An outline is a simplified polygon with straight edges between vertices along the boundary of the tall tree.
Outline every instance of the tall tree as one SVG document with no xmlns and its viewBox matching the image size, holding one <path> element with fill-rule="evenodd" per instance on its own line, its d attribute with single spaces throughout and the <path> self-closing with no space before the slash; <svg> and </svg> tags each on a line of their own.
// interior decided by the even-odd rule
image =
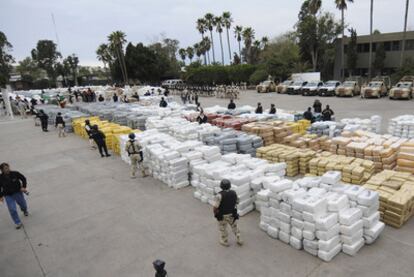
<svg viewBox="0 0 414 277">
<path fill-rule="evenodd" d="M 211 48 L 211 43 L 208 37 L 205 37 L 200 43 L 200 47 L 201 49 L 205 56 L 205 53 L 208 53 Z"/>
<path fill-rule="evenodd" d="M 109 70 L 108 72 L 108 67 L 110 67 L 113 62 L 114 58 L 112 56 L 108 45 L 103 43 L 104 44 L 100 44 L 96 51 L 96 53 L 98 60 L 102 62 L 104 66 L 104 70 L 106 73 L 108 79 Z"/>
<path fill-rule="evenodd" d="M 216 28 L 216 30 L 219 34 L 219 36 L 221 51 L 222 65 L 224 65 L 224 54 L 222 38 L 223 27 L 224 25 L 222 17 L 218 16 L 219 17 L 215 17 L 214 21 Z"/>
<path fill-rule="evenodd" d="M 12 44 L 8 41 L 6 35 L 2 32 L 0 30 L 0 87 L 4 86 L 8 83 L 10 75 L 11 69 L 12 69 L 11 65 L 14 61 L 14 58 L 9 53 L 12 49 L 13 48 Z"/>
<path fill-rule="evenodd" d="M 124 32 L 120 31 L 113 31 L 108 37 L 108 39 L 110 43 L 110 47 L 113 49 L 117 56 L 120 66 L 125 84 L 128 84 L 128 77 L 125 60 L 123 46 L 126 42 L 126 36 Z"/>
<path fill-rule="evenodd" d="M 234 30 L 234 34 L 236 39 L 238 43 L 239 52 L 238 55 L 240 59 L 242 58 L 241 55 L 241 45 L 242 37 L 243 27 L 238 25 L 236 26 L 235 26 Z"/>
<path fill-rule="evenodd" d="M 371 0 L 370 3 L 370 30 L 369 49 L 369 54 L 368 73 L 368 78 L 370 79 L 372 76 L 372 61 L 373 43 L 373 4 L 374 0 Z"/>
<path fill-rule="evenodd" d="M 186 52 L 188 57 L 190 61 L 190 65 L 192 62 L 192 60 L 194 56 L 194 48 L 193 48 L 190 46 L 186 48 Z"/>
<path fill-rule="evenodd" d="M 248 27 L 243 30 L 242 35 L 244 42 L 245 49 L 245 53 L 244 58 L 247 63 L 252 63 L 252 60 L 250 56 L 251 54 L 251 49 L 253 41 L 255 37 L 255 33 L 253 29 L 250 27 Z"/>
<path fill-rule="evenodd" d="M 373 63 L 373 67 L 375 70 L 377 75 L 382 75 L 382 71 L 384 68 L 385 64 L 386 54 L 384 46 L 384 43 L 377 43 L 377 45 L 375 53 L 375 58 Z"/>
<path fill-rule="evenodd" d="M 210 40 L 212 52 L 213 58 L 213 63 L 215 63 L 215 51 L 214 47 L 213 32 L 212 33 L 215 24 L 214 20 L 215 18 L 213 14 L 211 13 L 207 13 L 204 18 L 206 23 L 206 26 L 210 33 Z"/>
<path fill-rule="evenodd" d="M 344 80 L 344 46 L 345 28 L 345 24 L 344 13 L 347 8 L 347 2 L 353 3 L 353 0 L 335 0 L 336 6 L 341 12 L 341 29 L 342 33 L 341 44 L 341 79 Z"/>
<path fill-rule="evenodd" d="M 26 58 L 20 61 L 16 68 L 17 72 L 23 77 L 26 76 L 30 76 L 30 79 L 34 81 L 35 80 L 40 79 L 42 75 L 42 71 L 37 65 L 35 61 L 30 57 L 26 57 Z"/>
<path fill-rule="evenodd" d="M 198 60 L 203 54 L 203 51 L 201 47 L 200 48 L 200 43 L 195 43 L 193 46 L 194 51 L 196 56 L 197 56 Z"/>
<path fill-rule="evenodd" d="M 48 77 L 55 83 L 57 77 L 56 66 L 61 55 L 57 50 L 57 45 L 53 41 L 49 40 L 39 40 L 37 44 L 36 48 L 31 51 L 32 58 L 37 64 L 39 68 L 44 69 L 47 73 Z"/>
<path fill-rule="evenodd" d="M 409 0 L 406 0 L 405 16 L 404 23 L 403 37 L 402 42 L 401 56 L 400 61 L 400 67 L 402 67 L 403 66 L 405 51 L 406 38 L 407 26 L 408 14 L 409 4 Z"/>
<path fill-rule="evenodd" d="M 78 86 L 77 74 L 78 70 L 79 59 L 74 53 L 63 60 L 63 62 L 64 66 L 68 68 L 70 73 L 71 73 L 74 80 L 76 86 Z"/>
<path fill-rule="evenodd" d="M 185 60 L 187 55 L 186 50 L 187 49 L 181 48 L 178 50 L 179 55 L 182 60 L 184 64 L 184 66 L 186 65 Z"/>
<path fill-rule="evenodd" d="M 355 29 L 351 28 L 349 31 L 351 35 L 350 37 L 350 41 L 347 46 L 347 63 L 349 71 L 351 76 L 353 75 L 357 66 L 358 57 L 357 48 L 357 33 Z"/>
<path fill-rule="evenodd" d="M 204 18 L 200 18 L 198 19 L 197 20 L 197 29 L 201 35 L 202 36 L 202 40 L 204 40 L 204 34 L 207 30 L 206 22 Z M 208 57 L 208 63 L 210 63 L 210 59 L 209 52 L 207 51 L 207 58 L 204 52 L 204 63 L 206 66 L 207 62 L 207 60 Z"/>
<path fill-rule="evenodd" d="M 266 48 L 269 42 L 269 38 L 267 36 L 263 36 L 265 37 L 262 37 L 261 42 L 263 49 Z"/>
<path fill-rule="evenodd" d="M 223 12 L 222 16 L 224 25 L 225 29 L 226 27 L 227 40 L 229 55 L 229 60 L 231 64 L 231 56 L 232 58 L 231 52 L 231 48 L 229 35 L 229 31 L 231 27 L 233 20 L 230 12 Z"/>
</svg>

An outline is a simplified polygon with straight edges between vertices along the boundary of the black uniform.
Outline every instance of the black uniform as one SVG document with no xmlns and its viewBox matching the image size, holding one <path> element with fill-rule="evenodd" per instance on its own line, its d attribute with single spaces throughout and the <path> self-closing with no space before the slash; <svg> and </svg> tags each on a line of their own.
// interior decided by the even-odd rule
<svg viewBox="0 0 414 277">
<path fill-rule="evenodd" d="M 57 114 L 55 121 L 55 127 L 56 127 L 60 124 L 64 125 L 62 126 L 65 127 L 65 123 L 62 116 L 58 115 Z"/>
<path fill-rule="evenodd" d="M 103 152 L 105 152 L 105 156 L 109 156 L 105 140 L 105 136 L 104 133 L 98 130 L 92 130 L 91 132 L 91 136 L 97 145 L 100 153 L 103 158 L 104 156 Z"/>
<path fill-rule="evenodd" d="M 310 111 L 306 111 L 304 114 L 304 118 L 307 120 L 311 121 L 312 124 L 314 122 L 314 118 L 312 112 Z"/>
<path fill-rule="evenodd" d="M 331 121 L 331 118 L 334 113 L 331 109 L 325 109 L 322 113 L 322 117 L 323 121 Z"/>
<path fill-rule="evenodd" d="M 262 114 L 263 113 L 263 109 L 262 106 L 258 106 L 256 109 L 255 113 L 258 114 Z"/>
<path fill-rule="evenodd" d="M 238 198 L 236 192 L 232 190 L 226 190 L 220 192 L 221 198 L 220 204 L 218 208 L 218 211 L 216 215 L 216 219 L 220 221 L 223 220 L 223 216 L 226 215 L 232 215 L 236 221 L 238 218 L 237 210 L 236 206 L 238 201 Z"/>
<path fill-rule="evenodd" d="M 236 110 L 236 106 L 234 102 L 228 104 L 228 109 L 234 110 L 235 108 Z"/>
<path fill-rule="evenodd" d="M 116 95 L 113 96 L 113 101 L 116 102 L 118 102 L 118 96 Z"/>
<path fill-rule="evenodd" d="M 0 197 L 11 195 L 12 195 L 21 191 L 21 188 L 26 188 L 27 184 L 26 178 L 20 173 L 16 171 L 10 171 L 10 173 L 6 175 L 7 174 L 0 174 Z"/>
<path fill-rule="evenodd" d="M 47 131 L 48 123 L 48 118 L 49 118 L 47 114 L 43 113 L 40 113 L 36 116 L 40 119 L 41 123 L 41 127 L 43 131 Z"/>
<path fill-rule="evenodd" d="M 269 114 L 276 114 L 276 108 L 272 107 L 269 112 Z"/>
<path fill-rule="evenodd" d="M 208 122 L 208 118 L 205 114 L 202 118 L 200 115 L 197 117 L 197 121 L 199 124 L 203 124 Z"/>
<path fill-rule="evenodd" d="M 161 100 L 159 106 L 164 108 L 168 106 L 167 102 L 165 100 Z"/>
<path fill-rule="evenodd" d="M 316 113 L 321 113 L 322 109 L 322 104 L 319 102 L 315 102 L 313 106 L 315 114 Z"/>
</svg>

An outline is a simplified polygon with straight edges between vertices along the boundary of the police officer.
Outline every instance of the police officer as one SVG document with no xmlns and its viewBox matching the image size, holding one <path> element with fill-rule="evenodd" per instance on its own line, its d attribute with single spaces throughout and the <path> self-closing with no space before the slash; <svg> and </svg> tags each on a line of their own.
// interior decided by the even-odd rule
<svg viewBox="0 0 414 277">
<path fill-rule="evenodd" d="M 276 114 L 276 111 L 275 104 L 271 104 L 270 111 L 269 109 L 269 114 Z"/>
<path fill-rule="evenodd" d="M 85 120 L 85 127 L 84 127 L 86 132 L 88 136 L 89 142 L 91 149 L 96 149 L 96 147 L 94 143 L 94 141 L 92 137 L 92 127 L 89 120 Z"/>
<path fill-rule="evenodd" d="M 129 135 L 129 139 L 126 144 L 125 149 L 125 150 L 130 158 L 131 162 L 131 178 L 136 178 L 136 172 L 139 164 L 139 167 L 141 171 L 142 177 L 146 177 L 145 169 L 142 164 L 143 160 L 143 157 L 142 148 L 135 139 L 135 135 L 134 133 L 130 133 Z"/>
<path fill-rule="evenodd" d="M 255 111 L 256 114 L 262 114 L 263 112 L 263 108 L 260 102 L 259 102 Z"/>
<path fill-rule="evenodd" d="M 10 215 L 16 226 L 16 229 L 19 229 L 23 226 L 19 217 L 16 207 L 16 203 L 18 204 L 21 210 L 25 216 L 29 216 L 27 204 L 24 197 L 23 193 L 27 193 L 26 186 L 27 188 L 27 182 L 25 177 L 20 173 L 16 171 L 11 171 L 9 164 L 3 162 L 0 166 L 1 173 L 0 176 L 0 203 L 4 201 L 3 199 L 5 199 Z"/>
<path fill-rule="evenodd" d="M 92 128 L 92 137 L 98 147 L 99 152 L 101 155 L 101 157 L 109 157 L 111 156 L 108 152 L 105 140 L 105 134 L 101 131 L 99 130 L 97 125 L 93 125 Z M 103 152 L 105 152 L 105 156 L 104 154 Z"/>
<path fill-rule="evenodd" d="M 231 228 L 236 237 L 237 244 L 242 246 L 243 242 L 237 225 L 237 221 L 239 218 L 237 211 L 238 197 L 235 191 L 231 190 L 231 184 L 229 180 L 223 179 L 220 184 L 220 188 L 223 190 L 216 196 L 214 207 L 214 214 L 218 222 L 221 235 L 219 243 L 224 246 L 229 246 L 228 240 L 227 225 L 230 225 Z"/>
</svg>

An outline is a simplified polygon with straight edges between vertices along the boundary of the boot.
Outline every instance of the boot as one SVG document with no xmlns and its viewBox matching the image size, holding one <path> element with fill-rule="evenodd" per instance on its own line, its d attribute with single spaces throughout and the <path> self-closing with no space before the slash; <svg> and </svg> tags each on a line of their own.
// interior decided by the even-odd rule
<svg viewBox="0 0 414 277">
<path fill-rule="evenodd" d="M 237 235 L 236 238 L 237 244 L 240 246 L 242 246 L 244 242 L 243 241 L 240 236 L 241 235 Z"/>
<path fill-rule="evenodd" d="M 227 240 L 221 239 L 220 239 L 219 243 L 223 246 L 228 247 L 230 246 Z"/>
</svg>

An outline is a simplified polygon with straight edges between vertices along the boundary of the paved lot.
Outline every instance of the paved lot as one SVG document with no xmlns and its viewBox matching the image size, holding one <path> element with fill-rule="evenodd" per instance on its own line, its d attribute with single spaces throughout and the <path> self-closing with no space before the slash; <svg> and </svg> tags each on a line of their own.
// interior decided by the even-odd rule
<svg viewBox="0 0 414 277">
<path fill-rule="evenodd" d="M 275 103 L 276 107 L 288 110 L 294 110 L 303 111 L 312 106 L 315 99 L 319 99 L 323 105 L 323 109 L 327 103 L 334 111 L 337 119 L 348 118 L 353 117 L 368 118 L 373 115 L 378 115 L 382 116 L 382 132 L 386 133 L 389 119 L 404 114 L 414 114 L 414 100 L 389 100 L 388 98 L 374 99 L 362 99 L 359 97 L 348 98 L 330 97 L 318 97 L 298 96 L 273 93 L 263 94 L 259 94 L 254 91 L 241 91 L 241 99 L 235 101 L 238 106 L 243 105 L 257 106 L 257 102 L 261 102 L 264 108 L 268 109 L 271 103 Z M 213 97 L 200 97 L 199 101 L 201 102 L 202 106 L 206 107 L 214 105 L 221 105 L 226 107 L 229 101 L 228 99 L 221 99 Z M 176 97 L 177 101 L 180 101 L 179 97 Z"/>
<path fill-rule="evenodd" d="M 232 276 L 385 276 L 412 276 L 414 249 L 414 219 L 399 230 L 388 226 L 374 245 L 363 247 L 355 258 L 341 253 L 331 263 L 325 263 L 303 251 L 298 251 L 280 241 L 271 239 L 258 228 L 259 214 L 254 212 L 242 218 L 240 225 L 246 244 L 240 248 L 233 244 L 230 248 L 223 248 L 217 243 L 218 235 L 217 226 L 210 207 L 193 198 L 191 187 L 176 191 L 151 178 L 130 180 L 128 167 L 117 156 L 101 159 L 97 152 L 89 150 L 87 142 L 73 135 L 63 139 L 58 138 L 56 132 L 42 133 L 38 127 L 34 128 L 32 120 L 16 120 L 12 122 L 0 121 L 0 161 L 9 161 L 13 168 L 25 174 L 29 181 L 30 194 L 28 201 L 31 215 L 23 220 L 25 225 L 24 230 L 15 230 L 5 206 L 0 206 L 0 277 L 75 276 L 153 276 L 152 261 L 157 258 L 166 259 L 169 276 L 213 276 L 217 277 Z M 366 116 L 379 113 L 387 117 L 410 111 L 411 102 L 328 98 L 321 101 L 331 104 L 339 116 L 345 116 L 348 109 L 356 116 Z M 240 103 L 250 104 L 260 101 L 266 106 L 273 101 L 279 107 L 294 109 L 306 107 L 314 99 L 305 97 L 247 94 Z M 204 105 L 227 102 L 227 100 L 201 99 Z M 359 111 L 365 104 L 368 108 L 366 112 Z"/>
</svg>

